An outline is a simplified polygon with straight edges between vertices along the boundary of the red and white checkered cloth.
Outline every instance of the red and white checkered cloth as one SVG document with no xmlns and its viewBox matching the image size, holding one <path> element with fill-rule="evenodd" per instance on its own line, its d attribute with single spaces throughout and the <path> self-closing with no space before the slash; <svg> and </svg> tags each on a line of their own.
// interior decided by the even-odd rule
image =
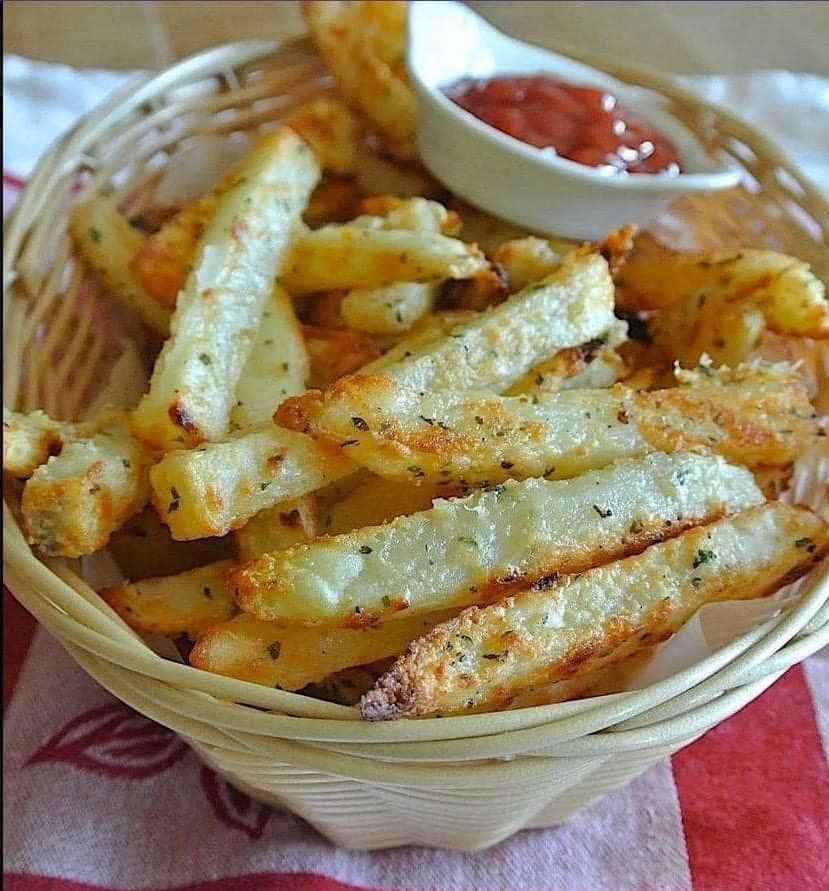
<svg viewBox="0 0 829 891">
<path fill-rule="evenodd" d="M 338 849 L 293 815 L 254 803 L 206 769 L 173 734 L 120 704 L 89 679 L 6 592 L 4 596 L 4 866 L 7 891 L 186 888 L 237 891 L 342 891 L 356 888 L 389 891 L 482 891 L 501 888 L 534 891 L 780 891 L 829 890 L 829 652 L 824 651 L 791 671 L 754 703 L 691 746 L 556 829 L 525 831 L 489 850 L 471 855 L 415 848 L 369 853 Z M 39 151 L 80 113 L 99 100 L 120 78 L 114 74 L 84 73 L 7 58 L 4 72 L 6 111 L 4 138 L 4 207 L 8 209 Z M 786 94 L 822 117 L 815 123 L 829 131 L 829 81 L 781 74 L 748 79 L 709 79 L 704 86 L 720 100 L 754 95 L 751 84 L 761 88 L 754 114 L 792 104 Z M 815 161 L 825 164 L 829 151 Z"/>
</svg>

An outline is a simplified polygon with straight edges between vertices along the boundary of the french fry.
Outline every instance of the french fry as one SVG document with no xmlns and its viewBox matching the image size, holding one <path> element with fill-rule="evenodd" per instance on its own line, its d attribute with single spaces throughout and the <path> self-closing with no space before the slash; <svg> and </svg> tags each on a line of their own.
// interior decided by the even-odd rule
<svg viewBox="0 0 829 891">
<path fill-rule="evenodd" d="M 424 355 L 444 340 L 450 333 L 478 316 L 476 312 L 469 310 L 454 310 L 432 313 L 421 318 L 400 341 L 380 356 L 365 364 L 362 370 L 366 373 L 372 373 L 410 358 Z"/>
<path fill-rule="evenodd" d="M 410 642 L 448 616 L 446 612 L 433 616 L 419 616 L 400 620 L 376 627 L 338 628 L 318 627 L 314 628 L 282 627 L 272 622 L 264 622 L 243 614 L 211 628 L 199 638 L 190 656 L 190 663 L 196 667 L 218 674 L 286 690 L 298 690 L 309 684 L 319 682 L 338 671 L 402 653 Z"/>
<path fill-rule="evenodd" d="M 138 581 L 148 577 L 174 576 L 222 560 L 235 559 L 236 551 L 232 535 L 219 538 L 203 538 L 190 541 L 173 541 L 167 527 L 162 523 L 154 509 L 149 506 L 129 520 L 111 538 L 107 547 L 108 552 L 114 559 L 123 576 L 133 581 Z"/>
<path fill-rule="evenodd" d="M 770 329 L 778 333 L 820 338 L 829 336 L 829 308 L 823 284 L 810 272 L 808 264 L 795 258 L 766 250 L 742 249 L 736 252 L 716 254 L 672 253 L 630 259 L 618 278 L 624 298 L 639 308 L 675 312 L 688 304 L 693 309 L 704 309 L 707 303 L 712 303 L 711 318 L 721 309 L 754 306 L 762 312 Z"/>
<path fill-rule="evenodd" d="M 143 633 L 156 634 L 173 638 L 184 635 L 194 640 L 211 627 L 229 619 L 238 611 L 231 592 L 226 583 L 227 574 L 234 565 L 233 560 L 224 560 L 180 574 L 167 577 L 146 578 L 139 582 L 127 583 L 99 592 L 103 598 L 131 628 Z"/>
<path fill-rule="evenodd" d="M 341 313 L 342 300 L 347 292 L 343 290 L 335 290 L 304 296 L 308 299 L 302 299 L 302 322 L 316 328 L 334 330 L 344 330 L 348 327 Z"/>
<path fill-rule="evenodd" d="M 323 178 L 312 194 L 303 215 L 303 222 L 311 228 L 316 228 L 327 224 L 344 222 L 352 218 L 357 214 L 360 194 L 353 179 L 329 176 Z"/>
<path fill-rule="evenodd" d="M 336 380 L 361 368 L 380 356 L 380 349 L 375 341 L 367 334 L 347 329 L 332 328 L 304 325 L 302 329 L 310 364 L 309 385 L 314 388 L 324 389 Z"/>
<path fill-rule="evenodd" d="M 423 347 L 393 364 L 387 360 L 382 363 L 382 372 L 402 385 L 420 390 L 486 390 L 503 391 L 539 362 L 562 349 L 580 344 L 605 334 L 613 325 L 613 287 L 605 261 L 595 253 L 586 251 L 572 257 L 547 279 L 511 297 L 506 301 L 458 326 L 437 342 Z M 377 369 L 377 363 L 363 370 L 369 373 Z"/>
<path fill-rule="evenodd" d="M 340 175 L 352 175 L 356 170 L 358 149 L 361 136 L 362 124 L 345 104 L 335 97 L 323 94 L 311 100 L 292 112 L 286 123 L 310 145 L 321 167 L 325 170 Z"/>
<path fill-rule="evenodd" d="M 326 505 L 320 510 L 319 523 L 320 534 L 335 536 L 368 526 L 378 526 L 401 516 L 411 514 L 431 508 L 434 499 L 449 497 L 455 493 L 451 486 L 427 485 L 418 485 L 408 482 L 394 482 L 370 474 L 367 479 L 361 482 L 345 496 Z"/>
<path fill-rule="evenodd" d="M 628 368 L 616 348 L 625 341 L 627 326 L 623 321 L 613 325 L 603 337 L 596 338 L 584 344 L 559 351 L 549 359 L 540 363 L 512 385 L 506 395 L 551 393 L 564 389 L 592 389 L 608 387 L 625 378 Z"/>
<path fill-rule="evenodd" d="M 496 264 L 467 279 L 446 281 L 441 287 L 438 299 L 439 305 L 445 310 L 466 310 L 481 311 L 500 303 L 508 294 L 507 280 L 503 270 Z"/>
<path fill-rule="evenodd" d="M 302 329 L 296 316 L 290 296 L 277 284 L 266 302 L 254 343 L 238 381 L 236 389 L 236 403 L 231 410 L 231 422 L 234 427 L 242 429 L 269 421 L 277 407 L 286 397 L 304 391 L 309 375 L 309 361 Z"/>
<path fill-rule="evenodd" d="M 651 355 L 660 350 L 665 364 L 677 361 L 686 367 L 695 365 L 704 354 L 717 364 L 736 365 L 746 361 L 757 346 L 766 328 L 764 313 L 754 305 L 730 306 L 723 301 L 712 298 L 703 304 L 693 301 L 685 301 L 674 309 L 653 312 L 648 326 L 652 342 Z"/>
<path fill-rule="evenodd" d="M 312 39 L 336 81 L 338 90 L 347 102 L 360 111 L 383 138 L 396 156 L 405 159 L 416 157 L 415 140 L 417 121 L 417 102 L 405 72 L 404 57 L 406 3 L 383 1 L 338 2 L 307 2 L 302 6 Z"/>
<path fill-rule="evenodd" d="M 810 397 L 818 412 L 824 415 L 829 415 L 829 341 L 779 335 L 766 330 L 761 338 L 751 358 L 758 358 L 771 362 L 786 362 L 797 365 L 799 373 L 805 384 Z"/>
<path fill-rule="evenodd" d="M 506 273 L 511 294 L 522 289 L 548 276 L 562 264 L 562 255 L 554 249 L 548 240 L 529 236 L 511 240 L 500 245 L 493 255 L 493 259 Z"/>
<path fill-rule="evenodd" d="M 21 507 L 29 542 L 52 556 L 77 557 L 90 554 L 104 547 L 113 533 L 146 505 L 149 494 L 148 472 L 152 459 L 148 450 L 114 426 L 88 438 L 65 441 L 59 455 L 36 469 L 24 487 Z"/>
<path fill-rule="evenodd" d="M 603 666 L 621 645 L 637 636 L 641 642 L 670 636 L 706 602 L 761 597 L 808 571 L 829 549 L 827 527 L 811 513 L 774 502 L 687 532 L 672 540 L 646 549 L 643 553 L 560 581 L 543 591 L 529 589 L 483 609 L 473 607 L 414 642 L 359 703 L 363 719 L 384 720 L 406 716 L 444 715 L 479 707 L 505 708 L 514 697 L 535 686 L 578 677 Z"/>
<path fill-rule="evenodd" d="M 313 541 L 317 534 L 316 505 L 314 495 L 309 495 L 296 500 L 282 503 L 272 508 L 262 510 L 235 533 L 238 555 L 241 562 L 251 561 L 263 554 L 277 551 Z"/>
<path fill-rule="evenodd" d="M 113 198 L 97 195 L 72 207 L 69 218 L 69 231 L 80 254 L 86 263 L 99 277 L 107 292 L 140 318 L 147 326 L 157 333 L 166 336 L 170 322 L 170 308 L 160 303 L 146 290 L 130 268 L 131 259 L 145 246 L 145 236 L 133 227 L 119 210 Z"/>
<path fill-rule="evenodd" d="M 70 425 L 54 421 L 38 409 L 26 415 L 3 408 L 3 471 L 22 479 L 28 479 L 39 466 L 46 463 L 50 456 L 58 454 L 67 436 L 74 435 L 74 428 Z"/>
<path fill-rule="evenodd" d="M 170 335 L 155 366 L 149 391 L 133 414 L 133 433 L 156 449 L 168 449 L 221 439 L 228 431 L 230 410 L 235 403 L 235 391 L 277 269 L 309 195 L 319 177 L 319 169 L 308 147 L 286 127 L 264 137 L 235 169 L 226 192 L 219 197 L 216 212 L 204 234 L 196 264 L 178 298 Z"/>
<path fill-rule="evenodd" d="M 487 260 L 476 247 L 440 234 L 374 227 L 366 225 L 349 223 L 342 225 L 329 225 L 306 233 L 296 241 L 286 260 L 280 275 L 280 281 L 292 295 L 299 296 L 315 292 L 342 289 L 377 288 L 403 281 L 425 282 L 448 278 L 466 278 L 487 267 Z"/>
<path fill-rule="evenodd" d="M 439 202 L 416 196 L 405 198 L 389 195 L 380 195 L 363 198 L 360 207 L 361 212 L 370 217 L 382 217 L 382 228 L 426 232 L 457 237 L 461 228 L 460 219 L 456 213 L 449 210 Z M 358 217 L 355 223 L 362 219 Z"/>
<path fill-rule="evenodd" d="M 357 467 L 338 450 L 314 442 L 311 438 L 276 427 L 269 423 L 235 435 L 222 442 L 206 444 L 197 449 L 168 452 L 151 470 L 152 503 L 175 540 L 219 536 L 241 527 L 257 513 L 287 500 L 299 498 L 351 472 Z"/>
<path fill-rule="evenodd" d="M 729 465 L 720 458 L 688 454 L 668 455 L 657 454 L 563 481 L 530 480 L 514 482 L 460 499 L 437 501 L 431 509 L 375 526 L 263 556 L 234 570 L 231 581 L 242 609 L 260 618 L 294 624 L 350 624 L 356 616 L 381 620 L 499 600 L 515 589 L 552 584 L 561 574 L 578 572 L 642 550 L 649 544 L 678 534 L 686 529 L 764 501 L 749 471 Z"/>
<path fill-rule="evenodd" d="M 407 331 L 432 309 L 437 295 L 437 284 L 425 282 L 400 282 L 375 289 L 355 289 L 346 294 L 341 303 L 341 314 L 350 328 L 376 334 L 399 334 Z"/>
<path fill-rule="evenodd" d="M 402 163 L 374 150 L 364 145 L 358 155 L 356 177 L 357 185 L 363 193 L 372 196 L 394 195 L 400 197 L 432 196 L 441 193 L 442 187 L 420 166 L 416 164 Z"/>
<path fill-rule="evenodd" d="M 184 287 L 193 264 L 198 245 L 216 211 L 219 190 L 217 189 L 186 205 L 162 225 L 160 229 L 145 239 L 142 245 L 133 255 L 129 265 L 134 275 L 149 295 L 172 312 L 175 307 L 178 294 Z"/>
<path fill-rule="evenodd" d="M 385 376 L 356 375 L 339 380 L 323 395 L 313 391 L 285 402 L 276 413 L 280 423 L 340 446 L 355 461 L 384 478 L 402 480 L 458 480 L 470 485 L 490 485 L 511 477 L 568 478 L 625 457 L 636 457 L 655 451 L 708 450 L 748 466 L 786 466 L 805 450 L 817 434 L 817 418 L 798 375 L 787 367 L 757 365 L 717 371 L 708 368 L 680 374 L 681 386 L 649 392 L 634 391 L 620 384 L 606 390 L 569 390 L 542 396 L 501 397 L 465 391 L 428 391 L 400 386 Z"/>
<path fill-rule="evenodd" d="M 595 668 L 571 678 L 547 684 L 534 685 L 511 700 L 507 708 L 512 709 L 533 707 L 589 697 L 601 696 L 633 689 L 636 677 L 656 654 L 657 647 L 664 641 L 651 638 L 644 642 L 635 636 L 623 644 Z M 482 710 L 472 708 L 472 712 Z"/>
<path fill-rule="evenodd" d="M 184 286 L 195 259 L 199 242 L 215 212 L 218 200 L 230 180 L 225 179 L 214 191 L 184 207 L 156 233 L 148 237 L 137 251 L 130 264 L 136 278 L 147 292 L 163 305 L 173 308 L 178 294 Z M 422 198 L 402 199 L 385 195 L 363 201 L 361 208 L 372 216 L 357 217 L 348 224 L 352 227 L 365 228 L 401 229 L 449 235 L 457 234 L 459 226 L 457 215 L 436 202 Z M 331 223 L 333 218 L 344 220 L 353 217 L 357 209 L 357 193 L 352 182 L 340 179 L 323 180 L 312 194 L 304 216 L 312 224 Z M 309 255 L 318 256 L 312 246 Z"/>
<path fill-rule="evenodd" d="M 389 658 L 377 661 L 365 666 L 357 666 L 339 671 L 314 684 L 309 685 L 301 690 L 302 694 L 326 701 L 348 706 L 356 706 L 362 696 L 371 688 L 378 678 L 392 664 Z"/>
</svg>

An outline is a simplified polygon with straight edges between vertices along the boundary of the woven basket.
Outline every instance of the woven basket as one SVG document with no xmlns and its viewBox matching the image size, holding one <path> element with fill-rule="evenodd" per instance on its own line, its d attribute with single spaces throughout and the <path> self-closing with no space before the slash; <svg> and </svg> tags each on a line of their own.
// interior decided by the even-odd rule
<svg viewBox="0 0 829 891">
<path fill-rule="evenodd" d="M 37 558 L 26 543 L 16 518 L 17 493 L 9 486 L 4 503 L 4 557 L 6 584 L 91 676 L 133 708 L 177 732 L 220 774 L 255 798 L 294 811 L 335 842 L 364 850 L 416 843 L 470 851 L 488 846 L 523 828 L 554 825 L 693 740 L 755 698 L 790 667 L 829 642 L 829 576 L 824 566 L 795 606 L 756 627 L 692 667 L 643 690 L 496 714 L 374 724 L 361 723 L 349 708 L 206 673 L 158 656 L 112 612 L 82 578 L 77 562 Z M 332 85 L 309 45 L 245 42 L 211 50 L 124 89 L 80 122 L 42 159 L 7 227 L 4 256 L 5 404 L 26 411 L 40 406 L 56 418 L 78 418 L 112 370 L 130 333 L 130 324 L 86 284 L 66 234 L 67 207 L 93 189 L 113 188 L 124 197 L 157 180 L 168 159 L 195 134 L 229 134 L 277 121 L 294 104 Z M 725 113 L 705 106 L 664 78 L 599 61 L 597 66 L 675 98 L 675 111 L 713 151 L 734 156 L 746 169 L 746 185 L 730 193 L 682 199 L 652 232 L 677 247 L 769 246 L 804 257 L 820 277 L 829 278 L 829 207 L 765 140 Z M 152 204 L 152 188 L 142 188 L 138 203 Z"/>
</svg>

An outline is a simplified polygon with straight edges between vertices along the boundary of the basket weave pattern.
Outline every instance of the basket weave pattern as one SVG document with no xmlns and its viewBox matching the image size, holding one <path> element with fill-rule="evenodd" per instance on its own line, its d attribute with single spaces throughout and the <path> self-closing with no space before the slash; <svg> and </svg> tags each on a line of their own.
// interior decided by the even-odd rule
<svg viewBox="0 0 829 891">
<path fill-rule="evenodd" d="M 252 797 L 291 809 L 335 842 L 364 849 L 414 843 L 468 850 L 490 845 L 523 828 L 553 825 L 691 741 L 756 697 L 792 665 L 829 643 L 829 575 L 825 567 L 795 606 L 752 630 L 693 667 L 641 691 L 498 714 L 366 725 L 345 707 L 202 672 L 157 656 L 85 583 L 76 562 L 35 558 L 17 523 L 15 493 L 10 486 L 4 501 L 6 584 L 91 676 L 129 705 L 180 734 L 213 768 Z M 55 418 L 78 419 L 116 363 L 135 326 L 97 292 L 74 255 L 66 230 L 68 206 L 91 191 L 113 189 L 133 214 L 153 206 L 153 191 L 169 158 L 193 136 L 253 130 L 279 120 L 297 104 L 331 85 L 309 45 L 247 42 L 211 50 L 117 94 L 64 137 L 40 163 L 7 228 L 4 256 L 5 404 L 26 412 L 40 406 Z M 818 276 L 829 279 L 829 206 L 762 138 L 725 113 L 708 108 L 661 77 L 597 63 L 613 74 L 660 90 L 675 99 L 674 111 L 713 150 L 737 158 L 746 171 L 746 185 L 725 194 L 682 199 L 651 231 L 674 247 L 714 249 L 744 245 L 772 247 L 807 259 Z"/>
</svg>

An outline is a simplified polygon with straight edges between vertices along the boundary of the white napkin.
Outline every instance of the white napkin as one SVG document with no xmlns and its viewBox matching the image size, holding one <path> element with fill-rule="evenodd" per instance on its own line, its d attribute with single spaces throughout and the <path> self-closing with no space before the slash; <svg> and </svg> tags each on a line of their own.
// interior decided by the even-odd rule
<svg viewBox="0 0 829 891">
<path fill-rule="evenodd" d="M 787 71 L 766 71 L 741 75 L 685 76 L 678 79 L 709 100 L 730 109 L 773 140 L 787 152 L 791 161 L 829 195 L 829 78 Z M 79 70 L 66 66 L 37 62 L 13 55 L 4 57 L 3 81 L 6 123 L 3 134 L 4 171 L 22 177 L 28 177 L 44 150 L 83 114 L 102 101 L 104 97 L 141 72 L 119 72 L 89 69 Z"/>
</svg>

